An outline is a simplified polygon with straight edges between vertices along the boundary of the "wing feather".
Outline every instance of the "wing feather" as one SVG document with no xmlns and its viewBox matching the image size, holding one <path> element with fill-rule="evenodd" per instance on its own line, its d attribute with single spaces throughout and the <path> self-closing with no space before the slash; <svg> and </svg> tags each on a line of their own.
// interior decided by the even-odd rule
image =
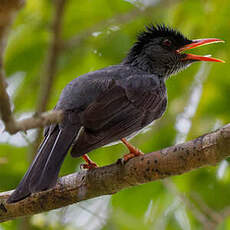
<svg viewBox="0 0 230 230">
<path fill-rule="evenodd" d="M 142 129 L 142 128 L 150 123 L 161 115 L 165 109 L 166 105 L 164 101 L 164 106 L 160 106 L 166 98 L 166 93 L 165 88 L 160 86 L 159 82 L 153 80 L 148 77 L 140 79 L 140 76 L 136 76 L 125 79 L 123 82 L 117 80 L 115 85 L 105 92 L 92 103 L 88 106 L 81 116 L 84 130 L 75 142 L 71 152 L 71 156 L 78 157 L 94 149 L 108 144 L 130 135 Z"/>
</svg>

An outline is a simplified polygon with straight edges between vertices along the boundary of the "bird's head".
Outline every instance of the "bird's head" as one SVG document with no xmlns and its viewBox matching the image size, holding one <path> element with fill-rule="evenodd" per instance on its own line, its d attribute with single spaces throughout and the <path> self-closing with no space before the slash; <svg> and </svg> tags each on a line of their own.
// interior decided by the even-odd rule
<svg viewBox="0 0 230 230">
<path fill-rule="evenodd" d="M 175 30 L 163 25 L 159 25 L 155 26 L 151 25 L 151 26 L 146 27 L 146 30 L 142 32 L 137 36 L 137 40 L 131 49 L 124 62 L 140 68 L 145 71 L 156 74 L 160 76 L 167 77 L 187 67 L 192 63 L 198 61 L 225 62 L 221 60 L 207 56 L 202 56 L 184 53 L 184 51 L 190 49 L 212 43 L 223 42 L 223 40 L 218 39 L 214 38 L 204 39 L 191 40 L 187 38 L 179 32 Z"/>
</svg>

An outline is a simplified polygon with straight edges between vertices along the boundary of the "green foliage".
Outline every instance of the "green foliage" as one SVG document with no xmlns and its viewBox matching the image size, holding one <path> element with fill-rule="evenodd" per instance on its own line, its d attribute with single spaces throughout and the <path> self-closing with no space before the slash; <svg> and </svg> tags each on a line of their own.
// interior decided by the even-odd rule
<svg viewBox="0 0 230 230">
<path fill-rule="evenodd" d="M 230 90 L 229 66 L 230 48 L 228 40 L 230 36 L 229 23 L 230 4 L 228 0 L 192 1 L 188 0 L 180 1 L 163 1 L 119 0 L 84 0 L 67 1 L 63 23 L 62 35 L 64 42 L 64 48 L 58 60 L 58 68 L 49 105 L 49 110 L 54 107 L 64 86 L 74 78 L 84 73 L 111 65 L 119 63 L 125 55 L 135 40 L 136 33 L 144 28 L 146 24 L 158 22 L 167 24 L 177 28 L 190 38 L 198 38 L 215 37 L 223 39 L 227 43 L 208 46 L 192 51 L 197 54 L 211 54 L 225 60 L 226 64 L 205 64 L 205 72 L 210 67 L 207 77 L 199 87 L 203 89 L 197 109 L 187 120 L 192 124 L 185 136 L 187 141 L 229 122 L 230 112 L 229 102 Z M 215 167 L 208 167 L 171 178 L 177 192 L 172 191 L 160 181 L 147 184 L 124 190 L 112 196 L 106 216 L 106 221 L 101 221 L 99 227 L 90 229 L 116 230 L 163 229 L 169 230 L 184 229 L 204 229 L 204 225 L 193 210 L 199 210 L 203 215 L 207 215 L 199 202 L 192 208 L 186 204 L 182 198 L 185 194 L 191 205 L 195 203 L 191 195 L 195 193 L 210 209 L 212 213 L 220 213 L 230 206 L 230 166 L 227 161 Z M 33 112 L 36 107 L 41 75 L 44 74 L 44 67 L 52 34 L 51 26 L 54 10 L 53 1 L 45 0 L 28 0 L 25 8 L 20 11 L 11 30 L 5 57 L 5 70 L 9 79 L 18 72 L 24 72 L 25 76 L 21 84 L 14 93 L 13 101 L 15 105 L 15 113 L 20 115 L 26 112 Z M 147 153 L 159 149 L 175 144 L 179 132 L 176 128 L 179 116 L 190 103 L 191 87 L 201 66 L 198 62 L 185 71 L 171 78 L 167 82 L 169 102 L 167 111 L 162 119 L 156 122 L 149 132 L 138 135 L 131 142 Z M 29 165 L 30 143 L 18 148 L 17 141 L 22 140 L 15 137 L 14 142 L 10 136 L 8 141 L 0 141 L 0 190 L 3 191 L 15 188 Z M 90 155 L 100 166 L 113 163 L 127 151 L 120 143 L 119 145 L 94 150 Z M 62 217 L 56 219 L 55 225 L 51 224 L 47 215 L 43 215 L 46 221 L 41 222 L 38 215 L 33 218 L 32 225 L 37 229 L 65 229 L 74 229 L 73 221 L 66 223 L 62 221 L 64 214 L 58 214 Z M 68 155 L 61 170 L 61 176 L 79 169 L 80 159 L 73 159 Z M 0 228 L 5 230 L 18 228 L 20 221 L 16 220 L 1 224 Z M 230 218 L 225 217 L 222 223 L 217 226 L 219 230 L 225 230 L 230 229 Z M 82 36 L 80 40 L 70 44 L 70 39 L 77 36 Z M 154 6 L 148 6 L 143 3 L 154 3 Z M 79 225 L 78 229 L 88 229 Z M 94 211 L 100 215 L 100 209 Z M 130 16 L 121 19 L 125 14 Z M 213 220 L 208 216 L 207 221 Z"/>
</svg>

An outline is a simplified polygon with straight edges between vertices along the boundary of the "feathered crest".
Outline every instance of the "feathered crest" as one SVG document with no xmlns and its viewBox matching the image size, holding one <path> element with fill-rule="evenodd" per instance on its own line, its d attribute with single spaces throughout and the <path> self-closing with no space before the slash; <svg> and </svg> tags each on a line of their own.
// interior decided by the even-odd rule
<svg viewBox="0 0 230 230">
<path fill-rule="evenodd" d="M 149 42 L 152 39 L 158 37 L 167 37 L 173 39 L 174 39 L 180 43 L 181 44 L 190 42 L 190 40 L 186 38 L 183 34 L 178 31 L 167 26 L 163 24 L 159 24 L 155 26 L 153 24 L 149 24 L 151 25 L 145 26 L 146 30 L 142 32 L 139 33 L 137 37 L 138 42 L 145 43 Z"/>
<path fill-rule="evenodd" d="M 191 41 L 178 31 L 167 26 L 163 24 L 159 24 L 155 26 L 152 24 L 149 25 L 144 27 L 146 28 L 145 31 L 140 32 L 137 36 L 137 40 L 132 48 L 131 47 L 130 53 L 132 57 L 134 57 L 139 54 L 143 50 L 144 46 L 148 45 L 154 38 L 161 37 L 166 37 L 172 40 L 176 46 L 178 43 L 178 49 L 179 47 L 190 43 Z"/>
</svg>

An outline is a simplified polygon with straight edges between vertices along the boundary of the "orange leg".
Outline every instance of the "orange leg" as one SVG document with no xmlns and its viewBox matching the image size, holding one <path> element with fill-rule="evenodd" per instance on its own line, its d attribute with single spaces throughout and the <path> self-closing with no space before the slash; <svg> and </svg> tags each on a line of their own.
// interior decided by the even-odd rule
<svg viewBox="0 0 230 230">
<path fill-rule="evenodd" d="M 143 154 L 140 150 L 131 145 L 125 138 L 122 138 L 121 140 L 126 146 L 129 150 L 129 153 L 124 155 L 123 158 L 125 162 L 132 158 Z"/>
<path fill-rule="evenodd" d="M 84 154 L 82 157 L 86 163 L 87 164 L 81 164 L 81 166 L 80 167 L 84 169 L 90 169 L 97 168 L 98 167 L 96 163 L 95 163 L 89 158 L 87 154 Z"/>
</svg>

